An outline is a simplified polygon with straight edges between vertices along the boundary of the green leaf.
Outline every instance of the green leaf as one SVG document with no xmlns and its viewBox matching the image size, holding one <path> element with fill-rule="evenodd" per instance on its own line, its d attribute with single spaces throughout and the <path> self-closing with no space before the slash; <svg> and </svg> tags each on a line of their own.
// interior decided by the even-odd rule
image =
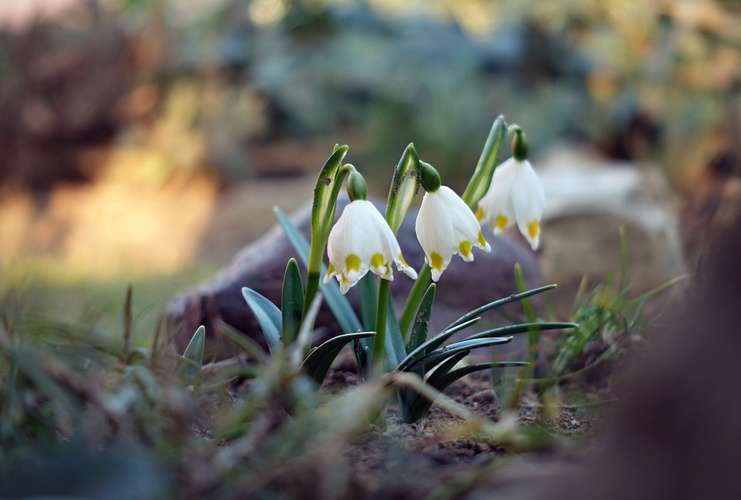
<svg viewBox="0 0 741 500">
<path fill-rule="evenodd" d="M 321 282 L 319 286 L 325 301 L 330 308 L 338 322 L 342 330 L 348 332 L 356 332 L 363 329 L 362 325 L 355 312 L 346 297 L 341 294 L 338 287 L 335 283 L 325 284 Z M 280 209 L 275 209 L 276 216 L 287 237 L 297 254 L 299 258 L 305 265 L 308 263 L 309 247 L 309 243 L 300 231 L 290 221 Z M 326 266 L 322 266 L 322 274 L 326 274 Z"/>
<path fill-rule="evenodd" d="M 427 382 L 440 392 L 443 391 L 453 383 L 461 378 L 474 372 L 488 369 L 518 366 L 528 366 L 527 362 L 513 361 L 515 362 L 490 362 L 475 364 L 463 367 L 438 377 L 432 382 L 429 378 Z M 408 410 L 408 419 L 404 419 L 406 423 L 411 423 L 416 421 L 425 416 L 434 402 L 422 397 L 418 395 Z"/>
<path fill-rule="evenodd" d="M 358 340 L 374 336 L 374 332 L 359 332 L 357 333 L 349 333 L 333 337 L 311 351 L 303 362 L 302 369 L 319 384 L 322 383 L 333 361 L 345 345 L 349 342 L 354 340 Z"/>
<path fill-rule="evenodd" d="M 132 302 L 132 297 L 133 287 L 130 283 L 127 287 L 125 298 L 122 308 L 122 316 L 123 342 L 123 353 L 128 356 L 130 349 L 130 343 L 132 332 L 133 319 Z"/>
<path fill-rule="evenodd" d="M 300 272 L 296 260 L 292 258 L 287 265 L 284 277 L 282 292 L 281 312 L 282 314 L 282 338 L 283 344 L 286 348 L 294 342 L 298 334 L 301 324 L 304 306 L 304 298 Z"/>
<path fill-rule="evenodd" d="M 421 369 L 423 374 L 429 372 L 432 368 L 451 356 L 465 351 L 467 352 L 473 349 L 483 347 L 502 344 L 510 342 L 514 337 L 496 337 L 480 339 L 466 340 L 449 345 L 436 350 L 405 366 L 399 366 L 399 370 L 417 372 Z"/>
<path fill-rule="evenodd" d="M 396 235 L 410 206 L 419 188 L 418 177 L 419 163 L 419 159 L 414 145 L 410 143 L 403 153 L 396 167 L 388 195 L 386 210 L 386 219 L 394 234 Z"/>
<path fill-rule="evenodd" d="M 428 288 L 423 297 L 417 312 L 416 318 L 412 327 L 412 331 L 410 339 L 406 349 L 407 355 L 413 351 L 427 340 L 427 336 L 432 307 L 434 300 L 436 288 L 436 284 L 431 284 Z"/>
<path fill-rule="evenodd" d="M 553 330 L 574 328 L 578 327 L 578 324 L 569 322 L 541 322 L 539 323 L 525 323 L 500 327 L 489 330 L 470 336 L 465 340 L 472 340 L 485 338 L 498 337 L 506 335 L 511 335 L 533 331 Z"/>
<path fill-rule="evenodd" d="M 388 300 L 388 306 L 386 318 L 386 339 L 385 352 L 391 367 L 396 367 L 401 360 L 406 356 L 406 351 L 400 331 L 398 322 L 394 313 L 393 304 L 390 294 Z"/>
<path fill-rule="evenodd" d="M 189 365 L 185 369 L 185 373 L 190 376 L 194 376 L 201 367 L 203 362 L 205 343 L 205 327 L 202 325 L 197 328 L 183 354 L 184 359 L 190 362 Z"/>
<path fill-rule="evenodd" d="M 312 238 L 323 239 L 325 244 L 328 233 L 334 220 L 336 204 L 335 200 L 341 186 L 341 179 L 338 183 L 338 173 L 342 165 L 342 162 L 349 148 L 347 145 L 340 147 L 336 146 L 333 152 L 327 160 L 322 169 L 315 185 L 311 219 L 312 221 Z"/>
<path fill-rule="evenodd" d="M 500 115 L 494 121 L 483 150 L 473 175 L 465 191 L 461 198 L 469 207 L 474 208 L 488 190 L 496 167 L 498 154 L 502 144 L 506 136 L 506 128 L 504 116 Z"/>
<path fill-rule="evenodd" d="M 322 169 L 315 186 L 311 218 L 311 240 L 308 254 L 306 290 L 304 300 L 304 313 L 305 315 L 318 289 L 321 279 L 321 274 L 324 253 L 331 227 L 333 223 L 336 209 L 336 202 L 338 194 L 348 170 L 342 168 L 342 161 L 348 150 L 347 146 L 336 146 L 333 152 Z"/>
<path fill-rule="evenodd" d="M 267 354 L 257 342 L 236 329 L 230 325 L 221 320 L 217 320 L 216 327 L 218 331 L 234 343 L 252 358 L 256 361 L 263 364 L 268 362 Z"/>
<path fill-rule="evenodd" d="M 420 396 L 418 392 L 411 388 L 403 388 L 399 390 L 399 399 L 403 418 L 405 422 L 411 422 L 411 409 L 416 400 Z M 460 361 L 468 355 L 470 351 L 463 351 L 450 357 L 443 362 L 433 371 L 430 374 L 424 382 L 430 383 L 441 376 L 446 374 Z M 424 376 L 421 367 L 414 372 L 424 380 Z"/>
<path fill-rule="evenodd" d="M 360 299 L 360 305 L 361 313 L 364 329 L 368 331 L 374 330 L 375 326 L 377 303 L 377 289 L 375 275 L 371 273 L 367 273 L 356 285 Z"/>
<path fill-rule="evenodd" d="M 469 351 L 463 351 L 447 359 L 433 370 L 425 380 L 429 384 L 434 386 L 435 382 L 447 374 L 463 359 L 469 354 Z"/>
<path fill-rule="evenodd" d="M 242 293 L 248 305 L 252 311 L 260 326 L 271 354 L 275 354 L 281 348 L 282 314 L 279 308 L 266 298 L 248 287 L 242 287 Z"/>
<path fill-rule="evenodd" d="M 509 296 L 492 302 L 473 310 L 459 318 L 446 328 L 445 330 L 469 321 L 473 318 L 477 317 L 490 310 L 507 304 L 513 302 L 550 290 L 558 286 L 555 284 L 551 284 L 520 293 L 514 294 Z"/>
<path fill-rule="evenodd" d="M 429 340 L 423 343 L 413 350 L 400 362 L 400 366 L 407 365 L 412 362 L 435 349 L 441 345 L 455 333 L 466 328 L 479 321 L 481 318 L 472 318 L 468 322 L 462 323 L 454 327 L 450 327 Z"/>
</svg>

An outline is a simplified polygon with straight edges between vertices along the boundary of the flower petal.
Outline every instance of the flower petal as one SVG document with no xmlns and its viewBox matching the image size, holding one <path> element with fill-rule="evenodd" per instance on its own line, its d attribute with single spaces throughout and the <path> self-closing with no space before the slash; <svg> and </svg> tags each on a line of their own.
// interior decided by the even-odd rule
<svg viewBox="0 0 741 500">
<path fill-rule="evenodd" d="M 447 267 L 452 257 L 457 243 L 454 239 L 450 217 L 443 200 L 436 192 L 429 192 L 424 195 L 415 225 L 416 234 L 425 254 L 425 259 L 431 269 L 433 281 L 437 281 L 442 273 Z"/>
<path fill-rule="evenodd" d="M 530 244 L 534 251 L 539 247 L 539 222 L 544 211 L 545 203 L 545 195 L 541 184 L 535 172 L 529 162 L 525 161 L 520 166 L 512 192 L 512 199 L 515 210 L 517 223 L 520 231 Z"/>
<path fill-rule="evenodd" d="M 327 283 L 332 277 L 336 276 L 343 294 L 358 282 L 369 270 L 384 279 L 393 280 L 392 262 L 396 262 L 399 269 L 400 248 L 393 233 L 383 217 L 370 201 L 364 200 L 355 200 L 347 205 L 330 233 L 327 245 L 327 251 L 330 263 L 324 282 Z M 402 271 L 416 278 L 416 273 L 410 268 Z"/>
<path fill-rule="evenodd" d="M 479 203 L 479 209 L 476 214 L 482 222 L 491 223 L 495 234 L 502 232 L 506 228 L 515 224 L 516 220 L 516 214 L 511 195 L 512 187 L 517 177 L 517 164 L 513 157 L 504 162 L 495 169 L 490 188 Z"/>
<path fill-rule="evenodd" d="M 491 250 L 481 231 L 480 225 L 476 217 L 466 203 L 451 189 L 446 186 L 441 186 L 438 192 L 444 202 L 449 213 L 454 232 L 458 241 L 457 252 L 466 260 L 473 260 L 473 255 L 470 251 L 471 246 L 477 247 L 487 252 Z M 466 243 L 465 248 L 461 248 L 462 243 Z"/>
</svg>

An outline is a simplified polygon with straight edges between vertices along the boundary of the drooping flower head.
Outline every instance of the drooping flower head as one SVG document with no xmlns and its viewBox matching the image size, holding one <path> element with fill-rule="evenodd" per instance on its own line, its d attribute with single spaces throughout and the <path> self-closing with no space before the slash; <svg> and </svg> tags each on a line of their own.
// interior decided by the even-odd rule
<svg viewBox="0 0 741 500">
<path fill-rule="evenodd" d="M 545 195 L 541 184 L 535 172 L 527 159 L 527 143 L 523 133 L 517 128 L 515 137 L 513 141 L 513 157 L 505 161 L 495 169 L 490 188 L 479 202 L 476 216 L 483 223 L 491 224 L 496 235 L 516 223 L 520 231 L 534 250 L 538 248 L 540 237 L 540 222 L 545 206 Z"/>
<path fill-rule="evenodd" d="M 440 185 L 439 177 L 432 167 L 420 161 L 422 184 L 426 191 L 418 215 L 415 226 L 416 234 L 425 254 L 425 259 L 430 267 L 433 281 L 437 281 L 450 262 L 453 255 L 459 254 L 464 261 L 473 261 L 472 247 L 477 247 L 487 252 L 491 250 L 489 245 L 484 238 L 479 224 L 474 214 L 461 198 L 449 187 Z M 425 172 L 429 167 L 432 171 Z"/>
<path fill-rule="evenodd" d="M 362 278 L 369 270 L 384 279 L 392 281 L 394 275 L 390 264 L 395 263 L 397 270 L 403 272 L 413 279 L 417 279 L 417 274 L 404 260 L 398 243 L 389 225 L 371 202 L 364 199 L 355 199 L 351 187 L 351 181 L 356 182 L 357 178 L 353 179 L 353 175 L 358 173 L 354 172 L 348 180 L 348 188 L 352 201 L 346 207 L 330 233 L 327 246 L 329 261 L 329 267 L 323 281 L 326 285 L 335 275 L 340 285 L 340 291 L 344 294 Z"/>
</svg>

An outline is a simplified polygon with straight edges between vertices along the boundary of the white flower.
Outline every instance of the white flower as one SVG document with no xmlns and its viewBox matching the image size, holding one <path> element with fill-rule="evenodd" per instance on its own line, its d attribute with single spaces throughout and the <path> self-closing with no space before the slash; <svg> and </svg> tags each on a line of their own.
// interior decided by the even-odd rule
<svg viewBox="0 0 741 500">
<path fill-rule="evenodd" d="M 473 261 L 471 247 L 475 246 L 489 252 L 491 248 L 484 238 L 479 224 L 475 216 L 470 209 L 454 191 L 445 186 L 441 186 L 437 191 L 425 193 L 415 225 L 417 237 L 424 251 L 426 261 L 431 268 L 433 281 L 437 281 L 442 273 L 447 267 L 453 255 L 459 254 L 464 261 Z"/>
<path fill-rule="evenodd" d="M 327 248 L 329 260 L 329 267 L 323 283 L 327 284 L 334 275 L 340 284 L 340 291 L 344 294 L 362 278 L 369 270 L 384 279 L 392 281 L 394 276 L 390 265 L 394 262 L 398 270 L 403 272 L 413 279 L 417 279 L 417 274 L 403 259 L 399 245 L 390 227 L 372 203 L 366 200 L 355 200 L 348 204 L 337 222 L 330 232 Z"/>
<path fill-rule="evenodd" d="M 534 170 L 528 161 L 519 161 L 511 157 L 495 169 L 491 185 L 488 191 L 480 201 L 476 215 L 479 220 L 491 223 L 495 234 L 499 233 L 516 222 L 520 231 L 534 250 L 538 248 L 540 232 L 539 223 L 543 213 L 545 204 L 545 198 L 542 186 Z"/>
</svg>

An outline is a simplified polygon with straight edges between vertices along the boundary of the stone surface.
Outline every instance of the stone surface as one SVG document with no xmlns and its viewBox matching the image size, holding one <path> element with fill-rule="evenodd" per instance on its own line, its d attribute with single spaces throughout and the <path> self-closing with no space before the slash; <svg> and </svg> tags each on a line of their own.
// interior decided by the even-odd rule
<svg viewBox="0 0 741 500">
<path fill-rule="evenodd" d="M 624 226 L 627 238 L 627 277 L 634 297 L 686 272 L 677 217 L 677 203 L 658 165 L 638 165 L 627 162 L 610 162 L 573 147 L 566 147 L 548 152 L 536 166 L 546 194 L 546 208 L 543 221 L 542 248 L 538 255 L 545 282 L 558 283 L 559 287 L 549 297 L 559 318 L 570 310 L 583 275 L 588 279 L 588 290 L 607 281 L 611 272 L 617 277 L 621 265 L 620 228 Z"/>
<path fill-rule="evenodd" d="M 168 307 L 168 316 L 175 326 L 173 339 L 178 352 L 182 352 L 198 325 L 205 324 L 207 331 L 207 359 L 219 359 L 238 353 L 237 348 L 214 328 L 214 320 L 220 319 L 262 343 L 262 334 L 241 293 L 241 287 L 248 286 L 279 305 L 283 274 L 288 259 L 296 255 L 277 224 L 262 237 L 242 249 L 231 262 L 209 281 L 176 297 Z M 493 248 L 489 255 L 474 248 L 475 262 L 466 263 L 456 256 L 438 283 L 435 308 L 433 309 L 432 328 L 442 328 L 465 313 L 490 301 L 516 292 L 514 265 L 520 261 L 527 286 L 534 287 L 541 284 L 539 269 L 534 255 L 518 235 L 512 238 L 496 238 L 486 229 L 485 235 Z M 410 211 L 399 233 L 399 242 L 407 262 L 418 270 L 423 265 L 424 257 L 414 232 L 415 213 Z M 392 287 L 397 309 L 400 310 L 413 281 L 396 271 Z M 317 321 L 317 327 L 332 335 L 341 333 L 330 312 L 324 307 Z M 291 216 L 292 221 L 308 236 L 309 230 L 310 205 L 307 204 Z M 483 317 L 479 330 L 507 322 L 496 314 L 490 313 Z M 347 294 L 357 310 L 358 298 L 355 290 L 351 289 Z M 517 304 L 505 310 L 510 314 L 518 314 L 522 307 Z M 342 213 L 339 206 L 336 214 Z"/>
</svg>

